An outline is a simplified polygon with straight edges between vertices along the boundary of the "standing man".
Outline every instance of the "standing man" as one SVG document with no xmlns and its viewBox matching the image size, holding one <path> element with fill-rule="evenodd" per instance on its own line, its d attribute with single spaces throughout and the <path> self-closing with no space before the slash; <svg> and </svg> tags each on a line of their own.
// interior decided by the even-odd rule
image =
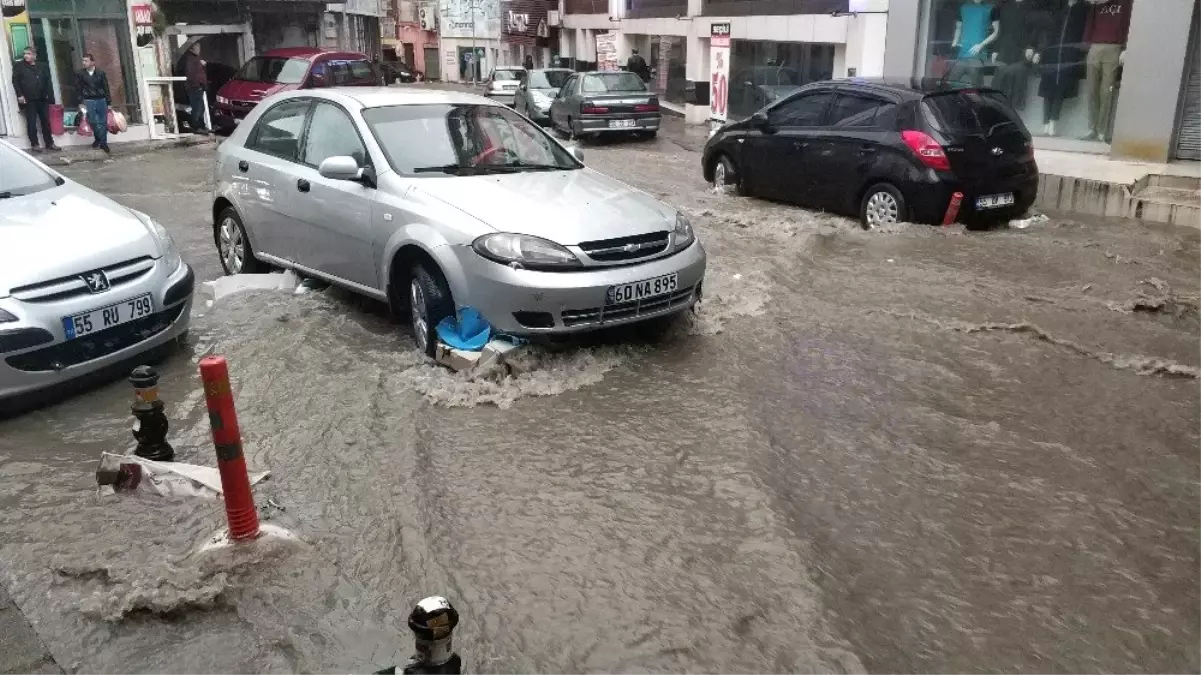
<svg viewBox="0 0 1201 675">
<path fill-rule="evenodd" d="M 523 65 L 524 69 L 529 71 L 534 69 L 534 62 L 533 58 L 531 54 L 526 54 L 524 58 Z"/>
<path fill-rule="evenodd" d="M 627 62 L 626 69 L 630 72 L 634 73 L 645 82 L 649 82 L 649 68 L 645 60 L 639 54 L 638 49 L 634 48 Z"/>
<path fill-rule="evenodd" d="M 82 59 L 83 68 L 76 75 L 76 89 L 83 103 L 87 119 L 93 130 L 94 136 L 93 148 L 98 148 L 109 154 L 112 154 L 107 141 L 108 131 L 107 119 L 111 98 L 109 84 L 105 72 L 96 68 L 93 54 L 87 52 Z"/>
<path fill-rule="evenodd" d="M 191 45 L 185 57 L 184 72 L 186 78 L 185 87 L 187 91 L 191 115 L 190 123 L 195 134 L 208 135 L 210 132 L 205 121 L 205 110 L 207 83 L 206 62 L 200 58 L 200 42 Z"/>
<path fill-rule="evenodd" d="M 25 117 L 31 151 L 39 153 L 38 130 L 39 121 L 41 126 L 41 137 L 47 150 L 58 151 L 59 147 L 55 145 L 50 131 L 49 107 L 54 101 L 54 92 L 49 72 L 36 62 L 36 53 L 32 47 L 24 49 L 23 60 L 15 64 L 12 81 L 19 106 Z"/>
</svg>

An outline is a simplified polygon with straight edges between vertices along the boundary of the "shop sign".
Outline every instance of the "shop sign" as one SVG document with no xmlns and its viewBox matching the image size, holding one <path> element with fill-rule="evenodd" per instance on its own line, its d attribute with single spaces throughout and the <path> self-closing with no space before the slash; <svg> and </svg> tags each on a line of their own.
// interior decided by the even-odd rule
<svg viewBox="0 0 1201 675">
<path fill-rule="evenodd" d="M 597 69 L 603 71 L 615 71 L 619 70 L 618 59 L 616 45 L 616 34 L 612 32 L 596 33 Z"/>
<path fill-rule="evenodd" d="M 711 75 L 710 92 L 710 119 L 719 122 L 724 122 L 728 116 L 728 83 L 730 71 L 729 65 L 730 49 L 730 22 L 711 23 L 710 52 Z"/>
<path fill-rule="evenodd" d="M 26 11 L 26 0 L 0 0 L 0 14 L 6 18 L 12 18 Z"/>
<path fill-rule="evenodd" d="M 132 6 L 133 17 L 135 26 L 153 26 L 153 10 L 150 4 L 138 4 Z"/>
<path fill-rule="evenodd" d="M 520 33 L 528 32 L 530 19 L 528 13 L 520 13 L 509 11 L 507 15 L 506 27 L 509 32 Z"/>
</svg>

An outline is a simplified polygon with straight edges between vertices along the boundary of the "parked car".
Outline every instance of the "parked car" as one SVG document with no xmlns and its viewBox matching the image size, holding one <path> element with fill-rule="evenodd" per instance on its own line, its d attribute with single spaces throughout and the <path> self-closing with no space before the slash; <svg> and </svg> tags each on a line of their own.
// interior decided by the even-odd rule
<svg viewBox="0 0 1201 675">
<path fill-rule="evenodd" d="M 656 135 L 662 120 L 658 98 L 635 73 L 623 71 L 576 73 L 569 78 L 553 100 L 550 108 L 551 126 L 573 138 L 585 138 L 607 133 L 634 133 L 652 137 Z"/>
<path fill-rule="evenodd" d="M 547 125 L 550 121 L 549 113 L 551 104 L 558 92 L 575 71 L 563 68 L 550 68 L 529 71 L 527 78 L 520 84 L 514 96 L 513 108 L 541 125 Z"/>
<path fill-rule="evenodd" d="M 126 208 L 63 176 L 4 141 L 0 140 L 0 245 L 0 401 L 14 399 L 124 361 L 175 339 L 188 329 L 194 277 L 168 232 L 145 214 Z"/>
<path fill-rule="evenodd" d="M 260 271 L 266 264 L 290 268 L 383 301 L 410 320 L 418 347 L 432 356 L 436 348 L 435 325 L 464 305 L 476 308 L 498 331 L 527 336 L 570 333 L 668 316 L 690 308 L 700 297 L 707 256 L 685 215 L 645 193 L 583 166 L 579 149 L 569 150 L 522 115 L 479 95 L 458 92 L 396 88 L 318 90 L 282 93 L 261 104 L 217 151 L 213 235 L 224 270 L 230 274 Z"/>
<path fill-rule="evenodd" d="M 498 102 L 512 107 L 515 93 L 519 85 L 526 78 L 527 72 L 523 67 L 501 67 L 493 70 L 485 82 L 485 96 Z"/>
<path fill-rule="evenodd" d="M 967 222 L 1008 220 L 1024 213 L 1035 200 L 1039 177 L 1030 134 L 1003 94 L 991 89 L 967 88 L 940 80 L 915 78 L 898 80 L 860 79 L 819 82 L 752 115 L 749 119 L 724 126 L 707 141 L 702 158 L 703 176 L 717 185 L 736 185 L 742 192 L 859 217 L 865 228 L 900 222 L 941 223 L 956 192 L 963 195 L 959 216 Z"/>
<path fill-rule="evenodd" d="M 380 79 L 367 56 L 361 53 L 345 52 L 309 47 L 292 47 L 271 50 L 246 62 L 230 80 L 217 92 L 214 125 L 227 130 L 237 126 L 260 101 L 269 96 L 284 91 L 329 87 L 356 86 L 376 87 L 380 85 Z"/>
<path fill-rule="evenodd" d="M 412 68 L 403 61 L 382 61 L 377 63 L 378 66 L 384 79 L 384 84 L 389 85 L 399 82 L 404 83 L 412 83 L 424 79 L 423 74 L 417 70 Z"/>
</svg>

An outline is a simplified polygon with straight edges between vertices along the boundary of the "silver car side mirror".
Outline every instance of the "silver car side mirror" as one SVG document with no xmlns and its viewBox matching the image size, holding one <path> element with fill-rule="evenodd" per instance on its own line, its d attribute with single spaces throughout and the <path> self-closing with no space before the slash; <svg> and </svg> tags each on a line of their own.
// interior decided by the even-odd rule
<svg viewBox="0 0 1201 675">
<path fill-rule="evenodd" d="M 333 156 L 322 161 L 318 168 L 318 172 L 322 177 L 333 180 L 339 180 L 352 181 L 359 180 L 362 175 L 362 171 L 355 159 L 350 156 Z"/>
</svg>

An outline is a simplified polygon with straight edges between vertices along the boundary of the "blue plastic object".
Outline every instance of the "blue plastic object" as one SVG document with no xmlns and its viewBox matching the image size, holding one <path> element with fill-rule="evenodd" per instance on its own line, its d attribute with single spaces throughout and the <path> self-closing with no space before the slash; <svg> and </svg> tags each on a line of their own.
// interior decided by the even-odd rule
<svg viewBox="0 0 1201 675">
<path fill-rule="evenodd" d="M 491 338 L 492 331 L 490 325 L 478 311 L 471 307 L 463 307 L 457 311 L 457 317 L 446 317 L 434 328 L 440 341 L 455 349 L 466 351 L 481 351 Z"/>
</svg>

